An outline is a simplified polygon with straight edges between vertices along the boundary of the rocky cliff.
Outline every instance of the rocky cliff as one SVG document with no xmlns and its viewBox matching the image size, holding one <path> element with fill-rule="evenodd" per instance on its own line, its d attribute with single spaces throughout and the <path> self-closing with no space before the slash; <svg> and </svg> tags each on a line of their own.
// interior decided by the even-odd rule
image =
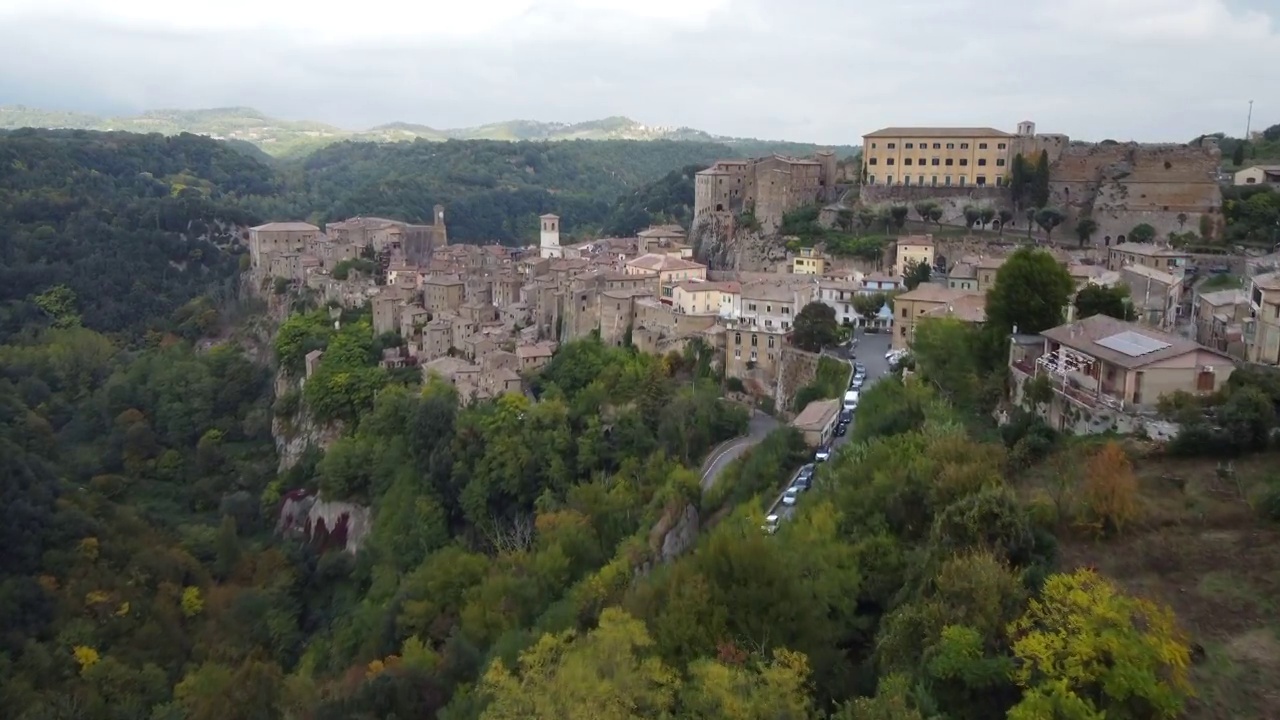
<svg viewBox="0 0 1280 720">
<path fill-rule="evenodd" d="M 785 263 L 787 259 L 785 247 L 779 237 L 739 227 L 731 215 L 723 213 L 712 213 L 697 218 L 694 222 L 689 236 L 696 258 L 713 270 L 729 270 L 755 272 L 762 271 L 774 271 L 780 263 Z"/>
</svg>

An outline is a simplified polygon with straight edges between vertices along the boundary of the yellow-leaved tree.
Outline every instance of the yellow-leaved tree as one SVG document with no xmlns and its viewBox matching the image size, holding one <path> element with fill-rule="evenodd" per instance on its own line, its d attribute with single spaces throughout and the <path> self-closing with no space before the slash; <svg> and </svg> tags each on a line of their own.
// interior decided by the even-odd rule
<svg viewBox="0 0 1280 720">
<path fill-rule="evenodd" d="M 1102 523 L 1102 529 L 1109 533 L 1120 533 L 1128 523 L 1138 518 L 1138 482 L 1129 458 L 1119 443 L 1113 441 L 1105 444 L 1088 461 L 1084 486 L 1085 499 L 1089 509 L 1097 520 Z"/>
<path fill-rule="evenodd" d="M 1192 692 L 1188 679 L 1190 650 L 1170 608 L 1154 602 L 1126 595 L 1094 571 L 1082 569 L 1070 574 L 1054 574 L 1047 579 L 1040 598 L 1031 600 L 1024 615 L 1008 626 L 1017 663 L 1013 678 L 1025 691 L 1022 699 L 1009 713 L 1008 720 L 1039 720 L 1045 718 L 1129 720 L 1178 717 Z"/>
<path fill-rule="evenodd" d="M 643 623 L 615 607 L 602 611 L 598 628 L 580 636 L 572 631 L 556 635 L 548 634 L 520 655 L 518 676 L 497 660 L 482 678 L 481 689 L 492 699 L 481 720 L 525 720 L 529 718 L 558 718 L 562 720 L 623 720 L 640 717 L 660 717 L 672 708 L 678 683 L 677 675 L 657 658 L 645 656 L 652 643 Z"/>
<path fill-rule="evenodd" d="M 786 650 L 777 650 L 771 662 L 754 667 L 749 664 L 720 662 L 713 660 L 700 660 L 690 666 L 691 678 L 680 693 L 681 717 L 691 720 L 730 718 L 737 720 L 803 720 L 816 717 L 809 693 L 809 663 L 803 654 Z"/>
</svg>

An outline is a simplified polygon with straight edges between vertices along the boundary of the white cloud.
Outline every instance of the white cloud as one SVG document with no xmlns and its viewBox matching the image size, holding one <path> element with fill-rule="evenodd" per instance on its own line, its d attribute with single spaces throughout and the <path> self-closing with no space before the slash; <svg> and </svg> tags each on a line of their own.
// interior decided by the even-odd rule
<svg viewBox="0 0 1280 720">
<path fill-rule="evenodd" d="M 1280 47 L 1275 0 L 809 0 L 458 0 L 331 2 L 227 0 L 202 4 L 131 0 L 0 0 L 0 45 L 15 62 L 0 63 L 0 101 L 99 111 L 250 105 L 272 114 L 360 127 L 399 119 L 449 128 L 515 118 L 574 121 L 622 113 L 650 124 L 694 126 L 718 133 L 827 142 L 857 142 L 861 134 L 884 125 L 990 125 L 1008 129 L 1021 119 L 1035 119 L 1041 129 L 1087 139 L 1185 140 L 1207 130 L 1242 130 L 1245 102 L 1255 98 L 1255 126 L 1280 122 L 1280 99 L 1266 96 L 1280 85 Z M 1228 3 L 1254 2 L 1253 11 Z"/>
</svg>

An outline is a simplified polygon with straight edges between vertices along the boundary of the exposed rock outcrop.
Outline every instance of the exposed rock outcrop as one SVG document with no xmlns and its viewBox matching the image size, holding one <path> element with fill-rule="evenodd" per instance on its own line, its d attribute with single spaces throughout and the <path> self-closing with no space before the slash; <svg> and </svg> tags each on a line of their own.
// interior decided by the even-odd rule
<svg viewBox="0 0 1280 720">
<path fill-rule="evenodd" d="M 724 213 L 713 213 L 698 218 L 691 229 L 689 237 L 698 260 L 713 270 L 760 271 L 773 271 L 779 263 L 785 263 L 787 259 L 785 247 L 777 236 L 769 235 L 739 227 L 732 217 Z"/>
<path fill-rule="evenodd" d="M 295 466 L 310 446 L 326 450 L 341 436 L 342 426 L 340 422 L 322 423 L 315 420 L 304 402 L 298 402 L 295 410 L 288 416 L 273 415 L 272 432 L 278 455 L 278 472 L 282 473 Z M 281 398 L 301 391 L 301 383 L 279 369 L 275 378 L 275 398 Z"/>
<path fill-rule="evenodd" d="M 284 496 L 276 528 L 277 534 L 302 540 L 314 546 L 321 551 L 333 549 L 341 550 L 355 554 L 366 539 L 371 527 L 371 512 L 369 508 L 354 503 L 325 501 L 312 491 L 294 490 Z"/>
</svg>

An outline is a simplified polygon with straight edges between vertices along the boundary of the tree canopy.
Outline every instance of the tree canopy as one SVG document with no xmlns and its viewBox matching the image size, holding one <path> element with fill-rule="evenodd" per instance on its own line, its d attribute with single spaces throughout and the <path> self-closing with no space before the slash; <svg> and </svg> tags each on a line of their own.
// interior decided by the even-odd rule
<svg viewBox="0 0 1280 720">
<path fill-rule="evenodd" d="M 987 293 L 987 324 L 1001 332 L 1037 333 L 1062 324 L 1064 311 L 1071 299 L 1074 283 L 1066 269 L 1047 251 L 1030 248 L 1020 248 L 997 270 L 996 283 Z"/>
</svg>

